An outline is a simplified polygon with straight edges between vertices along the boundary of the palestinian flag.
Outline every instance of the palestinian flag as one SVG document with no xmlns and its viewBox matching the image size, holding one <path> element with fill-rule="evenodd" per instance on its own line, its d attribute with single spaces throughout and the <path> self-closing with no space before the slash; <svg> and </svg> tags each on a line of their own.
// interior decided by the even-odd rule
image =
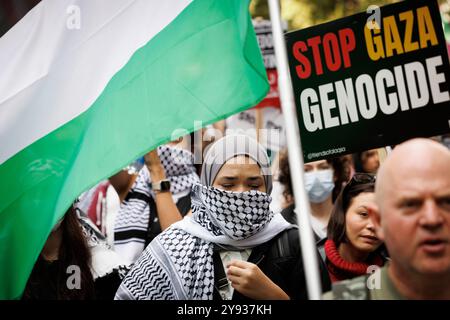
<svg viewBox="0 0 450 320">
<path fill-rule="evenodd" d="M 53 226 L 79 194 L 157 146 L 170 140 L 175 129 L 182 128 L 190 132 L 195 129 L 195 120 L 205 125 L 254 106 L 265 96 L 269 88 L 263 62 L 248 11 L 248 0 L 182 0 L 172 1 L 150 0 L 43 0 L 0 39 L 0 299 L 20 298 L 34 264 Z"/>
</svg>

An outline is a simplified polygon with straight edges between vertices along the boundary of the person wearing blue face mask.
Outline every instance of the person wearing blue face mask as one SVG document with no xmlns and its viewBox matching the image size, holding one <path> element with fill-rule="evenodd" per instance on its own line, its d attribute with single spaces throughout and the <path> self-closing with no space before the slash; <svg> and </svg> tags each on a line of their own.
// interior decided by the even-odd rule
<svg viewBox="0 0 450 320">
<path fill-rule="evenodd" d="M 335 186 L 333 166 L 326 160 L 320 160 L 304 164 L 305 175 L 304 173 L 305 182 L 305 186 L 311 206 L 311 221 L 312 227 L 317 236 L 321 239 L 325 238 L 327 234 L 326 232 L 328 223 L 333 206 L 332 193 Z"/>
<path fill-rule="evenodd" d="M 334 172 L 330 164 L 324 160 L 313 163 L 306 164 L 305 177 L 305 187 L 307 191 L 309 199 L 311 203 L 324 203 L 326 199 L 331 199 L 332 192 L 335 186 L 334 179 Z M 311 171 L 310 167 L 311 168 L 315 168 L 314 167 L 318 168 Z"/>
<path fill-rule="evenodd" d="M 271 200 L 272 179 L 266 150 L 257 142 L 245 135 L 228 135 L 213 144 L 206 154 L 201 173 L 201 184 L 194 185 L 191 195 L 192 201 L 192 212 L 181 221 L 174 224 L 159 235 L 151 242 L 122 283 L 114 298 L 121 300 L 161 299 L 166 300 L 202 300 L 295 299 L 307 299 L 306 284 L 299 242 L 298 231 L 279 214 L 274 214 L 269 207 Z M 324 291 L 330 284 L 323 262 L 319 260 Z"/>
<path fill-rule="evenodd" d="M 335 159 L 322 160 L 306 163 L 304 165 L 305 188 L 310 202 L 311 210 L 311 223 L 317 243 L 320 244 L 327 238 L 327 227 L 333 207 L 334 201 L 342 188 L 344 182 L 348 180 L 349 173 L 348 166 L 343 158 L 333 158 Z M 293 224 L 297 224 L 297 220 L 293 200 L 288 160 L 287 154 L 280 159 L 280 181 L 284 186 L 285 191 L 283 194 L 286 200 L 287 204 L 281 213 L 286 220 Z M 289 198 L 292 201 L 288 202 Z"/>
</svg>

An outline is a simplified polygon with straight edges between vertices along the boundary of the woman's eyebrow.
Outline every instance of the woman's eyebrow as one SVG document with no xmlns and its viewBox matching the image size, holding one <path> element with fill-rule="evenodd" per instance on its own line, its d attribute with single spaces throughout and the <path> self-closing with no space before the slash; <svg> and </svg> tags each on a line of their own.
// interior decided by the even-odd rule
<svg viewBox="0 0 450 320">
<path fill-rule="evenodd" d="M 222 176 L 224 177 L 220 177 L 219 180 L 236 180 L 239 178 L 235 176 Z"/>
<path fill-rule="evenodd" d="M 254 181 L 258 180 L 262 180 L 263 178 L 260 176 L 255 176 L 251 177 L 248 177 L 247 180 Z"/>
</svg>

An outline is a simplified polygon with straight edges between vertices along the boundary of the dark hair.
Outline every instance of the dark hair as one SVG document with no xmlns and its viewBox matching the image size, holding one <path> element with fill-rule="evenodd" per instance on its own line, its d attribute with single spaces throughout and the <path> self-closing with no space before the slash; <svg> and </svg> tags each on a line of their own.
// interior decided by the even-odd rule
<svg viewBox="0 0 450 320">
<path fill-rule="evenodd" d="M 376 173 L 374 172 L 369 172 L 365 167 L 365 163 L 367 160 L 366 158 L 368 153 L 374 151 L 378 152 L 375 150 L 377 149 L 370 149 L 360 152 L 356 153 L 352 155 L 353 160 L 353 164 L 356 172 L 372 173 Z"/>
<path fill-rule="evenodd" d="M 356 173 L 338 196 L 333 208 L 327 228 L 327 238 L 333 240 L 337 248 L 341 243 L 346 241 L 346 213 L 351 204 L 352 200 L 361 193 L 368 192 L 374 192 L 375 184 L 375 176 L 365 173 Z"/>
<path fill-rule="evenodd" d="M 58 270 L 57 274 L 51 274 L 52 281 L 56 277 L 56 290 L 55 295 L 57 300 L 77 300 L 94 299 L 95 295 L 94 282 L 90 267 L 91 265 L 91 254 L 84 235 L 75 210 L 72 205 L 66 213 L 61 224 L 62 239 L 58 257 Z M 39 295 L 43 288 L 49 285 L 48 280 L 50 280 L 48 273 L 47 275 L 43 257 L 39 256 L 30 276 L 23 295 L 23 299 L 40 299 Z M 81 289 L 69 289 L 66 283 L 68 278 L 67 267 L 74 264 L 80 268 L 81 284 Z"/>
<path fill-rule="evenodd" d="M 338 196 L 341 192 L 343 185 L 350 179 L 349 172 L 346 167 L 347 163 L 346 159 L 343 157 L 338 157 L 330 159 L 326 159 L 329 164 L 333 167 L 335 187 L 333 188 L 332 197 L 332 201 L 335 202 Z"/>
<path fill-rule="evenodd" d="M 356 172 L 364 172 L 363 166 L 362 163 L 362 152 L 357 152 L 359 153 L 355 153 L 352 155 L 354 168 Z"/>
<path fill-rule="evenodd" d="M 345 157 L 336 157 L 338 158 L 326 159 L 326 161 L 333 167 L 335 186 L 332 195 L 332 201 L 334 202 L 337 198 L 342 189 L 343 184 L 349 180 L 350 171 L 347 168 L 347 161 Z M 288 154 L 286 148 L 280 152 L 279 165 L 279 175 L 278 180 L 284 187 L 283 196 L 287 201 L 289 197 L 293 197 L 293 192 L 288 158 Z"/>
<path fill-rule="evenodd" d="M 290 175 L 290 171 L 287 150 L 285 149 L 281 151 L 280 150 L 279 165 L 279 172 L 278 181 L 284 186 L 283 195 L 286 201 L 289 197 L 293 198 L 293 192 L 291 179 Z"/>
</svg>

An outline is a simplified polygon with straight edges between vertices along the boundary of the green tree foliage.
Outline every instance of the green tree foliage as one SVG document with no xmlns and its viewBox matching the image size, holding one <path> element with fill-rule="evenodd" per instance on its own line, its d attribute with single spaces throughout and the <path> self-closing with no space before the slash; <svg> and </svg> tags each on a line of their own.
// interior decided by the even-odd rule
<svg viewBox="0 0 450 320">
<path fill-rule="evenodd" d="M 376 5 L 381 6 L 390 3 L 396 2 L 399 0 L 280 0 L 282 18 L 287 21 L 289 30 L 294 30 L 304 28 L 364 11 L 371 5 Z M 259 16 L 269 19 L 269 14 L 267 0 L 252 0 L 250 9 L 254 17 Z"/>
</svg>

